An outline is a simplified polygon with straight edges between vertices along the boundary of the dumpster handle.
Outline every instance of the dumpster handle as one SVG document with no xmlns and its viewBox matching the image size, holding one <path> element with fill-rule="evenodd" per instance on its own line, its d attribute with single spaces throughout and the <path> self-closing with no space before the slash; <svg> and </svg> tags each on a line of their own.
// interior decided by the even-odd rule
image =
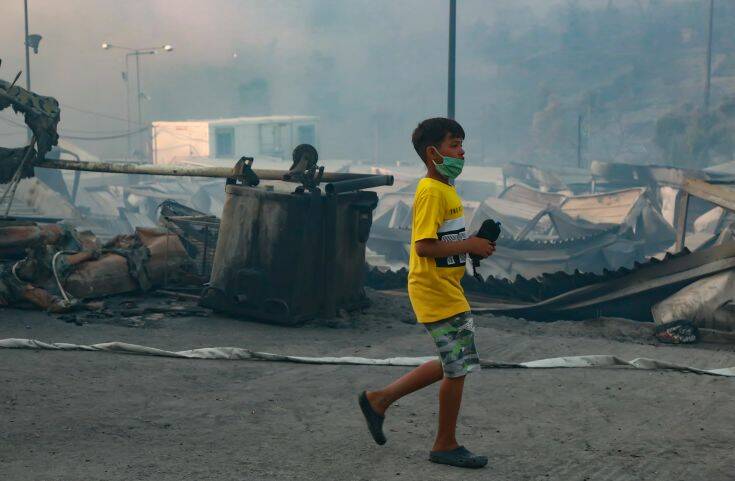
<svg viewBox="0 0 735 481">
<path fill-rule="evenodd" d="M 347 192 L 374 187 L 393 185 L 394 179 L 392 175 L 365 175 L 364 177 L 353 179 L 330 182 L 325 185 L 325 192 L 330 195 L 334 195 Z"/>
</svg>

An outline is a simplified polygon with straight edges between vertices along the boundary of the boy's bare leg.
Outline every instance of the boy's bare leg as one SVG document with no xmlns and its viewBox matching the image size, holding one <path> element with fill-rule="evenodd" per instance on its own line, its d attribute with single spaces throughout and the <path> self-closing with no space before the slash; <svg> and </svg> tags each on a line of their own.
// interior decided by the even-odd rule
<svg viewBox="0 0 735 481">
<path fill-rule="evenodd" d="M 382 416 L 390 405 L 399 399 L 409 394 L 434 383 L 442 379 L 444 375 L 442 365 L 438 359 L 429 361 L 417 367 L 393 382 L 382 390 L 365 392 L 373 410 Z M 460 400 L 461 398 L 461 387 L 460 389 Z"/>
<path fill-rule="evenodd" d="M 445 377 L 440 385 L 439 398 L 439 424 L 437 434 L 432 451 L 451 451 L 459 446 L 456 439 L 456 425 L 461 404 L 465 376 L 462 377 L 450 378 Z"/>
</svg>

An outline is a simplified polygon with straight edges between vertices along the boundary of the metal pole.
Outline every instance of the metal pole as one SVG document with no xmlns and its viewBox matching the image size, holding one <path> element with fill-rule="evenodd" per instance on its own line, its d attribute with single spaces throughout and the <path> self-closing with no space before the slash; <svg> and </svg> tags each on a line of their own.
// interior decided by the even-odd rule
<svg viewBox="0 0 735 481">
<path fill-rule="evenodd" d="M 710 0 L 708 32 L 708 41 L 706 63 L 706 80 L 705 85 L 704 108 L 705 112 L 709 110 L 710 98 L 711 74 L 712 46 L 713 22 L 714 0 Z"/>
<path fill-rule="evenodd" d="M 577 162 L 578 168 L 582 168 L 582 114 L 578 115 L 577 138 Z"/>
<path fill-rule="evenodd" d="M 130 110 L 129 93 L 129 54 L 125 54 L 125 78 L 126 100 L 126 113 L 127 133 L 131 132 Z M 126 137 L 127 143 L 126 159 L 129 158 L 131 151 L 131 136 L 129 133 Z"/>
<path fill-rule="evenodd" d="M 140 127 L 142 124 L 141 101 L 140 76 L 140 51 L 136 51 L 134 52 L 136 59 L 136 72 L 137 94 L 137 107 L 138 123 Z M 139 148 L 143 151 L 142 134 L 141 132 L 139 139 Z"/>
<path fill-rule="evenodd" d="M 234 178 L 242 175 L 232 167 L 214 167 L 184 166 L 165 164 L 143 164 L 120 162 L 88 161 L 80 161 L 61 159 L 46 159 L 41 160 L 35 159 L 32 164 L 37 167 L 56 169 L 96 172 L 153 175 L 206 177 L 221 178 Z M 382 178 L 386 185 L 393 185 L 393 176 L 349 173 L 336 173 L 325 172 L 321 179 L 323 183 Z M 287 170 L 253 169 L 254 173 L 262 180 L 269 180 L 290 181 Z M 337 185 L 337 190 L 345 187 Z"/>
<path fill-rule="evenodd" d="M 455 71 L 456 39 L 456 0 L 450 0 L 449 25 L 449 43 L 448 66 L 448 96 L 447 117 L 453 119 L 455 116 Z"/>
<path fill-rule="evenodd" d="M 24 0 L 24 11 L 25 31 L 24 46 L 25 44 L 26 81 L 26 88 L 30 93 L 31 88 L 30 67 L 30 61 L 28 39 L 29 34 L 28 17 L 28 1 Z M 29 127 L 27 130 L 27 136 L 30 143 L 32 137 L 32 133 Z"/>
</svg>

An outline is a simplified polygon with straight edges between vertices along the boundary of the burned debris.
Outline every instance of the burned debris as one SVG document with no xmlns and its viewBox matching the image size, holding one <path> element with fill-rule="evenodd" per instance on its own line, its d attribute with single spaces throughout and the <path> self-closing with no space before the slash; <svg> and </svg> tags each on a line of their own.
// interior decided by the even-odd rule
<svg viewBox="0 0 735 481">
<path fill-rule="evenodd" d="M 342 172 L 328 173 L 318 165 L 318 153 L 310 144 L 296 147 L 290 170 L 258 170 L 251 157 L 243 157 L 233 167 L 105 162 L 66 143 L 59 147 L 56 129 L 60 116 L 58 102 L 0 82 L 0 105 L 23 113 L 35 136 L 26 148 L 1 150 L 0 178 L 5 184 L 2 207 L 7 214 L 0 222 L 0 302 L 4 305 L 28 305 L 54 312 L 104 310 L 99 298 L 169 288 L 194 295 L 204 306 L 235 315 L 288 325 L 368 305 L 363 284 L 380 289 L 401 289 L 405 284 L 415 180 L 403 177 L 396 187 L 376 193 L 362 190 L 394 184 L 387 170 L 371 175 Z M 694 328 L 735 331 L 731 294 L 735 197 L 729 184 L 735 183 L 735 175 L 725 168 L 698 170 L 593 162 L 589 169 L 545 169 L 528 165 L 504 165 L 500 179 L 478 177 L 457 182 L 471 233 L 490 218 L 503 224 L 496 253 L 477 268 L 481 283 L 468 275 L 463 282 L 466 291 L 484 304 L 482 312 L 540 320 L 581 319 L 606 315 L 662 324 L 661 337 L 690 339 Z"/>
<path fill-rule="evenodd" d="M 194 261 L 187 254 L 178 236 L 157 228 L 138 228 L 134 234 L 118 236 L 103 244 L 90 232 L 81 232 L 63 224 L 39 224 L 21 221 L 1 220 L 0 227 L 2 272 L 0 279 L 3 294 L 0 299 L 0 304 L 7 306 L 21 304 L 30 305 L 53 312 L 59 312 L 90 307 L 83 301 L 132 292 L 146 292 L 157 287 L 185 282 L 192 271 Z"/>
<path fill-rule="evenodd" d="M 483 221 L 490 218 L 501 221 L 503 228 L 496 253 L 481 264 L 482 283 L 467 275 L 462 283 L 469 295 L 486 306 L 478 311 L 542 321 L 618 317 L 660 324 L 657 337 L 672 342 L 693 341 L 696 328 L 735 332 L 735 297 L 731 288 L 735 219 L 735 176 L 716 169 L 701 171 L 593 162 L 585 183 L 578 172 L 553 173 L 533 166 L 512 165 L 503 168 L 504 190 L 479 202 L 465 202 L 465 212 L 470 220 L 470 231 L 476 232 Z M 399 268 L 407 262 L 412 200 L 405 194 L 384 195 L 376 211 L 375 229 L 368 246 L 386 259 L 385 266 L 368 267 L 367 284 L 378 289 L 396 289 L 405 285 L 406 271 Z"/>
<path fill-rule="evenodd" d="M 179 288 L 202 294 L 202 306 L 272 322 L 291 325 L 317 316 L 334 317 L 338 310 L 353 310 L 369 304 L 363 288 L 365 249 L 378 196 L 362 189 L 393 184 L 392 176 L 324 172 L 314 147 L 303 144 L 294 149 L 292 167 L 287 171 L 252 169 L 253 158 L 244 157 L 232 167 L 184 167 L 173 165 L 145 165 L 62 158 L 62 154 L 44 156 L 58 140 L 55 130 L 59 115 L 57 101 L 27 96 L 13 86 L 9 91 L 32 106 L 22 105 L 32 119 L 45 115 L 52 120 L 37 121 L 39 156 L 14 153 L 2 159 L 8 215 L 0 220 L 0 305 L 28 305 L 54 312 L 105 308 L 94 300 L 122 294 Z M 54 187 L 34 177 L 34 168 L 75 171 L 72 187 L 62 178 Z M 259 183 L 263 180 L 290 185 L 292 190 Z M 99 173 L 81 180 L 80 171 Z M 109 181 L 110 174 L 129 174 Z M 35 104 L 48 106 L 38 113 Z M 191 180 L 204 177 L 219 181 Z M 27 178 L 19 190 L 20 178 Z"/>
</svg>

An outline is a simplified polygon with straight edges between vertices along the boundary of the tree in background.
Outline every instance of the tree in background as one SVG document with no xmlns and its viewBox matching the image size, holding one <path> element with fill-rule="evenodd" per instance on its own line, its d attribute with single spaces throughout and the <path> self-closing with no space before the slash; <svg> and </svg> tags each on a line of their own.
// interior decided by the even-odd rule
<svg viewBox="0 0 735 481">
<path fill-rule="evenodd" d="M 664 115 L 657 120 L 654 140 L 657 147 L 661 150 L 663 161 L 668 165 L 685 168 L 701 169 L 712 163 L 732 160 L 735 153 L 735 97 L 730 97 L 723 100 L 717 108 L 709 112 L 705 112 L 688 104 Z"/>
</svg>

